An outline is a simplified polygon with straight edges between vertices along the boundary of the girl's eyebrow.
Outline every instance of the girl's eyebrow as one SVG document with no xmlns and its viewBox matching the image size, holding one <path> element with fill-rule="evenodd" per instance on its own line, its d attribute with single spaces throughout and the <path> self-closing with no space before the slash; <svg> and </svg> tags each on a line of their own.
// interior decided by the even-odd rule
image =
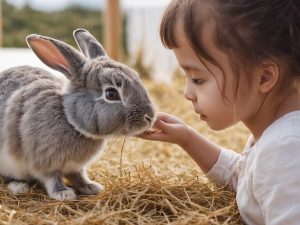
<svg viewBox="0 0 300 225">
<path fill-rule="evenodd" d="M 196 66 L 191 65 L 187 65 L 183 64 L 184 65 L 180 65 L 182 69 L 189 71 L 198 71 L 207 72 L 207 70 L 205 69 L 200 68 Z"/>
</svg>

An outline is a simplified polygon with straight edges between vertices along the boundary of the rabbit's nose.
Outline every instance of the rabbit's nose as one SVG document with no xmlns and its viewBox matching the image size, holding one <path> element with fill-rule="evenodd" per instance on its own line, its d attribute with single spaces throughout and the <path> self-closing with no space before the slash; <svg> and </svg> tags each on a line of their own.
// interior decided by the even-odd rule
<svg viewBox="0 0 300 225">
<path fill-rule="evenodd" d="M 142 111 L 144 115 L 144 120 L 151 125 L 155 119 L 155 110 L 152 104 L 148 104 L 145 106 L 144 107 Z"/>
<path fill-rule="evenodd" d="M 146 121 L 150 124 L 151 124 L 152 120 L 152 118 L 150 116 L 146 115 L 144 116 L 146 117 L 144 117 Z"/>
</svg>

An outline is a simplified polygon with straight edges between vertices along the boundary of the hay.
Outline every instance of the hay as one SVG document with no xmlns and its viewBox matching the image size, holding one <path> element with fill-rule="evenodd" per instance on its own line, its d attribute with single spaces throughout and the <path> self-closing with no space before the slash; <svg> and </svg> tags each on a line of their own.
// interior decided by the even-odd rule
<svg viewBox="0 0 300 225">
<path fill-rule="evenodd" d="M 194 172 L 191 177 L 163 176 L 156 175 L 152 169 L 142 164 L 135 167 L 135 172 L 124 172 L 123 176 L 117 175 L 113 176 L 107 171 L 101 174 L 106 188 L 102 193 L 96 196 L 82 196 L 76 201 L 59 202 L 50 199 L 40 190 L 32 189 L 32 193 L 27 195 L 13 196 L 2 186 L 1 189 L 0 224 L 34 224 L 38 225 L 51 224 L 171 224 L 241 224 L 234 199 L 233 193 L 218 189 L 211 184 L 205 181 Z"/>
<path fill-rule="evenodd" d="M 0 184 L 0 224 L 24 225 L 29 224 L 38 225 L 63 224 L 83 224 L 87 225 L 98 224 L 175 224 L 182 225 L 189 224 L 243 224 L 238 212 L 234 194 L 219 188 L 208 181 L 187 154 L 177 146 L 164 143 L 144 141 L 134 138 L 119 139 L 110 141 L 103 156 L 89 168 L 89 174 L 91 178 L 105 185 L 105 191 L 95 196 L 80 196 L 78 200 L 61 202 L 51 199 L 38 187 L 34 186 L 30 194 L 14 196 L 7 190 L 4 184 Z M 189 104 L 182 97 L 182 80 L 178 79 L 171 87 L 166 85 L 159 85 L 147 82 L 148 89 L 159 110 L 172 113 L 179 116 L 211 139 L 230 148 L 242 148 L 248 134 L 246 130 L 240 125 L 227 131 L 217 133 L 210 130 L 196 118 Z"/>
</svg>

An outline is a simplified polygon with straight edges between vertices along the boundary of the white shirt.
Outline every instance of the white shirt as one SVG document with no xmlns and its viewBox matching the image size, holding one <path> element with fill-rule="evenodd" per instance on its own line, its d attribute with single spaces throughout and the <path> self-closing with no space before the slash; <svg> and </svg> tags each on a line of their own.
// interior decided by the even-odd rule
<svg viewBox="0 0 300 225">
<path fill-rule="evenodd" d="M 253 137 L 251 136 L 248 141 L 242 154 L 229 150 L 223 148 L 216 163 L 211 170 L 207 173 L 207 177 L 214 181 L 220 185 L 226 185 L 237 193 L 236 198 L 240 214 L 247 225 L 300 225 L 300 111 L 294 111 L 283 116 L 268 127 L 264 132 L 259 140 L 253 145 Z"/>
</svg>

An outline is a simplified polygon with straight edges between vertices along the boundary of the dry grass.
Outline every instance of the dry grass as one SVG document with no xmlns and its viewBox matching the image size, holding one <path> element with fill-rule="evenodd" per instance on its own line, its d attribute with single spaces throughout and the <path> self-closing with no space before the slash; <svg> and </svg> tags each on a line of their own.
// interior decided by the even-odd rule
<svg viewBox="0 0 300 225">
<path fill-rule="evenodd" d="M 59 202 L 48 198 L 42 190 L 33 186 L 31 194 L 15 196 L 11 195 L 4 185 L 0 183 L 0 224 L 11 224 L 15 225 L 32 224 L 36 225 L 57 224 L 83 224 L 87 225 L 98 224 L 174 224 L 182 225 L 189 224 L 244 224 L 241 220 L 236 206 L 234 194 L 226 191 L 215 186 L 206 179 L 198 168 L 185 152 L 177 146 L 164 143 L 144 141 L 134 138 L 122 138 L 110 141 L 103 156 L 90 166 L 89 173 L 91 178 L 105 185 L 105 190 L 96 196 L 82 196 L 76 201 Z M 212 140 L 226 147 L 234 149 L 242 149 L 248 135 L 247 131 L 241 125 L 222 132 L 214 132 L 210 130 L 195 116 L 189 103 L 183 99 L 183 80 L 179 78 L 171 85 L 154 84 L 150 82 L 145 83 L 158 110 L 174 114 L 181 118 Z"/>
</svg>

